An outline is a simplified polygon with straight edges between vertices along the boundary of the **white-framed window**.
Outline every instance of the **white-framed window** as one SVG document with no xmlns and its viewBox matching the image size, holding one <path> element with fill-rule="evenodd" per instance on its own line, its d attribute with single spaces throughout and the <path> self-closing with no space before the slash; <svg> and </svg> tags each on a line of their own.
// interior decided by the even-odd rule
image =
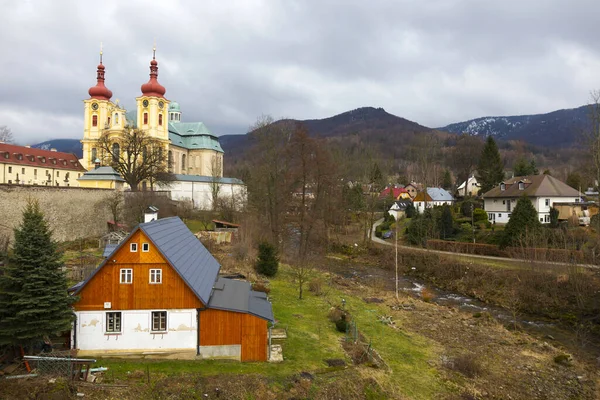
<svg viewBox="0 0 600 400">
<path fill-rule="evenodd" d="M 132 269 L 120 269 L 120 283 L 125 284 L 131 284 L 132 282 Z"/>
<path fill-rule="evenodd" d="M 168 329 L 166 329 L 167 325 L 167 312 L 165 311 L 153 311 L 151 314 L 152 321 L 151 322 L 151 331 L 154 332 L 164 332 Z"/>
<path fill-rule="evenodd" d="M 550 206 L 550 199 L 545 199 L 545 206 L 548 206 L 546 207 Z"/>
<path fill-rule="evenodd" d="M 519 182 L 518 184 L 519 190 L 524 190 L 524 184 L 523 182 Z"/>
<path fill-rule="evenodd" d="M 142 252 L 149 252 L 149 243 L 143 243 L 142 246 Z"/>
<path fill-rule="evenodd" d="M 107 312 L 106 315 L 106 333 L 120 333 L 121 331 L 121 324 L 122 318 L 121 320 L 122 315 L 121 312 Z"/>
<path fill-rule="evenodd" d="M 149 283 L 152 284 L 161 284 L 162 282 L 162 269 L 150 269 L 149 276 Z"/>
<path fill-rule="evenodd" d="M 138 251 L 138 247 L 137 243 L 131 243 L 130 246 L 130 251 L 132 252 L 136 252 Z"/>
</svg>

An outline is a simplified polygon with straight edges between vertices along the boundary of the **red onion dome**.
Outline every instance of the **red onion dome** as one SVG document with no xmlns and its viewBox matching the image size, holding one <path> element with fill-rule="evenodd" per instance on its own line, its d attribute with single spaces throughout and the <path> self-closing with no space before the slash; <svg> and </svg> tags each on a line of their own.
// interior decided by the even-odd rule
<svg viewBox="0 0 600 400">
<path fill-rule="evenodd" d="M 158 74 L 158 65 L 157 60 L 153 59 L 150 64 L 150 80 L 146 83 L 141 86 L 141 91 L 144 96 L 157 97 L 163 98 L 166 91 L 165 87 L 160 84 L 157 80 Z"/>
<path fill-rule="evenodd" d="M 97 68 L 97 84 L 89 89 L 88 93 L 93 99 L 104 100 L 109 100 L 112 96 L 112 92 L 104 84 L 105 79 L 104 77 L 105 71 L 104 73 L 105 67 L 101 62 Z"/>
</svg>

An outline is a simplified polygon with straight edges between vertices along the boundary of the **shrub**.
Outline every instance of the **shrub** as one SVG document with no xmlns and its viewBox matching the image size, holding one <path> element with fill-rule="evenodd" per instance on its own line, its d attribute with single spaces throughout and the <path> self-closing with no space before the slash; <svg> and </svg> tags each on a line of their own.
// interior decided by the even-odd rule
<svg viewBox="0 0 600 400">
<path fill-rule="evenodd" d="M 267 242 L 261 242 L 258 247 L 258 257 L 255 264 L 255 270 L 260 274 L 270 277 L 274 276 L 277 272 L 279 264 L 279 260 L 277 256 L 277 252 L 274 246 Z"/>
<path fill-rule="evenodd" d="M 343 313 L 341 319 L 335 322 L 336 328 L 339 332 L 345 333 L 347 331 L 348 327 L 348 325 L 350 321 L 347 315 L 348 314 Z"/>
<path fill-rule="evenodd" d="M 459 372 L 465 376 L 469 378 L 473 378 L 481 374 L 482 370 L 481 366 L 477 360 L 473 356 L 464 354 L 453 359 L 453 369 Z"/>
<path fill-rule="evenodd" d="M 558 364 L 566 365 L 569 363 L 571 359 L 569 355 L 562 353 L 554 357 L 554 362 Z"/>
<path fill-rule="evenodd" d="M 475 222 L 483 222 L 488 221 L 488 215 L 485 210 L 478 208 L 474 210 L 473 214 L 473 218 Z"/>
<path fill-rule="evenodd" d="M 424 302 L 430 302 L 434 297 L 434 292 L 429 289 L 425 287 L 421 289 L 421 296 Z"/>
<path fill-rule="evenodd" d="M 318 296 L 322 294 L 322 281 L 319 279 L 314 279 L 309 282 L 309 283 L 308 287 L 311 292 Z"/>
</svg>

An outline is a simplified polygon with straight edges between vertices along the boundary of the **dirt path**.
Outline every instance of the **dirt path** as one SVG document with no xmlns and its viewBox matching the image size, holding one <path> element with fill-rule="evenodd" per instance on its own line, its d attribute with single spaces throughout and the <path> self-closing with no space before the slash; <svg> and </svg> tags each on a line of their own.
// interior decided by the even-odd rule
<svg viewBox="0 0 600 400">
<path fill-rule="evenodd" d="M 458 256 L 476 259 L 484 259 L 493 261 L 497 261 L 515 263 L 530 263 L 532 260 L 509 258 L 503 257 L 489 256 L 443 251 L 410 246 L 402 245 L 399 244 L 397 248 L 402 249 L 440 254 L 441 255 Z M 375 236 L 375 229 L 385 220 L 381 219 L 374 223 L 371 234 L 372 241 L 376 243 L 388 246 L 394 246 L 396 243 L 386 241 Z M 548 265 L 567 266 L 575 266 L 595 270 L 600 270 L 600 266 L 588 264 L 568 264 L 556 262 L 545 261 L 544 264 Z"/>
</svg>

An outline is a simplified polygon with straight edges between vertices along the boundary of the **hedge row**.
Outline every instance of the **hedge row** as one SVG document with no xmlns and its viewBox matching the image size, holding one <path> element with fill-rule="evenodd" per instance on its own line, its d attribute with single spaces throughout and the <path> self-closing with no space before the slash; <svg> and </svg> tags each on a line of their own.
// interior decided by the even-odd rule
<svg viewBox="0 0 600 400">
<path fill-rule="evenodd" d="M 502 250 L 496 245 L 438 240 L 427 240 L 427 248 L 435 250 L 446 251 L 457 253 L 471 254 L 487 256 L 526 259 L 531 259 L 541 261 L 564 262 L 576 262 L 580 263 L 585 261 L 584 253 L 579 250 L 556 249 L 548 248 L 525 248 L 509 247 Z"/>
</svg>

